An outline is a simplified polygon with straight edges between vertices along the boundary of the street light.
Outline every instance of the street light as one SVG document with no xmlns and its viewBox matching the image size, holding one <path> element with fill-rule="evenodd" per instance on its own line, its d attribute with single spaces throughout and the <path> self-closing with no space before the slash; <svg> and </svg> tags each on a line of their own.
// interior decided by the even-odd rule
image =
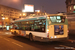
<svg viewBox="0 0 75 50">
<path fill-rule="evenodd" d="M 2 29 L 3 31 L 4 22 L 3 20 L 2 22 Z M 3 17 L 2 17 L 2 20 L 6 19 Z"/>
<path fill-rule="evenodd" d="M 4 17 L 3 16 L 2 20 L 7 19 L 9 19 Z"/>
<path fill-rule="evenodd" d="M 23 16 L 27 15 L 25 14 L 24 12 Z"/>
<path fill-rule="evenodd" d="M 20 15 L 21 17 L 21 14 Z"/>
<path fill-rule="evenodd" d="M 2 27 L 4 27 L 4 22 L 6 21 L 3 21 L 8 19 L 8 17 L 4 18 L 6 17 L 2 17 L 2 21 L 3 19 L 2 23 Z"/>
<path fill-rule="evenodd" d="M 36 11 L 39 13 L 40 13 L 40 11 Z"/>
<path fill-rule="evenodd" d="M 22 13 L 21 15 L 20 13 L 20 18 L 22 18 L 26 16 L 26 13 Z"/>
<path fill-rule="evenodd" d="M 3 17 L 2 19 L 4 20 L 6 18 Z"/>
<path fill-rule="evenodd" d="M 37 15 L 41 14 L 40 11 L 41 10 L 35 10 L 35 11 Z"/>
<path fill-rule="evenodd" d="M 9 18 L 4 18 L 7 19 Z"/>
</svg>

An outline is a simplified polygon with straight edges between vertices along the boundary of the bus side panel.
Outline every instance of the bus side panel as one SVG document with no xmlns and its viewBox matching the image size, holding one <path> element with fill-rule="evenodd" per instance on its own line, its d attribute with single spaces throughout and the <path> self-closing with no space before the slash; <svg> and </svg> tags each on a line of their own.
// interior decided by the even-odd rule
<svg viewBox="0 0 75 50">
<path fill-rule="evenodd" d="M 26 35 L 29 35 L 29 33 L 32 33 L 33 36 L 44 37 L 46 38 L 46 36 L 47 38 L 46 33 L 42 32 L 38 32 L 30 31 L 26 31 Z"/>
<path fill-rule="evenodd" d="M 42 32 L 38 32 L 30 31 L 24 31 L 12 29 L 11 33 L 12 31 L 14 33 L 15 30 L 17 34 L 21 36 L 24 36 L 25 37 L 26 35 L 27 39 L 30 33 L 34 36 L 39 37 L 47 38 L 47 37 L 46 33 Z"/>
<path fill-rule="evenodd" d="M 30 32 L 33 36 L 33 39 L 36 41 L 40 41 L 44 42 L 49 41 L 49 40 L 46 33 L 44 32 L 38 32 L 30 31 L 26 31 L 26 38 L 30 38 L 29 37 Z"/>
</svg>

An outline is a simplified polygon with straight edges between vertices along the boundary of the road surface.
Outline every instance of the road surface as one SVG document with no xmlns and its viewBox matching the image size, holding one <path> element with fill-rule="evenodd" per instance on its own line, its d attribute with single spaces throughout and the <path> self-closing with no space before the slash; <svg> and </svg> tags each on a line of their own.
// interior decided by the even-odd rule
<svg viewBox="0 0 75 50">
<path fill-rule="evenodd" d="M 17 37 L 11 34 L 11 32 L 5 31 L 0 31 L 0 50 L 75 50 L 75 38 L 74 40 L 75 36 L 74 35 L 70 35 L 70 39 L 66 41 L 61 41 L 47 42 L 37 42 L 39 41 L 32 42 L 28 39 L 23 37 Z"/>
</svg>

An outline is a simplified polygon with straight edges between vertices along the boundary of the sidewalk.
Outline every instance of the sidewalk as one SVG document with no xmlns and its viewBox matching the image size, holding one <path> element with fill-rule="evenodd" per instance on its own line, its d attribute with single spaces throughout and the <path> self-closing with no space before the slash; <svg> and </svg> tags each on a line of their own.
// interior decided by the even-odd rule
<svg viewBox="0 0 75 50">
<path fill-rule="evenodd" d="M 9 31 L 5 29 L 2 30 L 2 28 L 0 31 L 6 32 L 10 32 L 10 29 Z"/>
</svg>

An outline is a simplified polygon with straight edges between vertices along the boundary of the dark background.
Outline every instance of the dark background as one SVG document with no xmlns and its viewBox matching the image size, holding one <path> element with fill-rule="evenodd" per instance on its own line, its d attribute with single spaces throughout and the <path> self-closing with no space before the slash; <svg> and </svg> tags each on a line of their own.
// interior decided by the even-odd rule
<svg viewBox="0 0 75 50">
<path fill-rule="evenodd" d="M 0 4 L 12 7 L 18 9 L 22 10 L 24 6 L 24 4 L 33 4 L 35 7 L 35 11 L 37 9 L 41 10 L 42 8 L 42 11 L 46 11 L 48 13 L 53 13 L 62 12 L 66 12 L 66 6 L 65 1 L 67 0 L 0 0 Z"/>
</svg>

